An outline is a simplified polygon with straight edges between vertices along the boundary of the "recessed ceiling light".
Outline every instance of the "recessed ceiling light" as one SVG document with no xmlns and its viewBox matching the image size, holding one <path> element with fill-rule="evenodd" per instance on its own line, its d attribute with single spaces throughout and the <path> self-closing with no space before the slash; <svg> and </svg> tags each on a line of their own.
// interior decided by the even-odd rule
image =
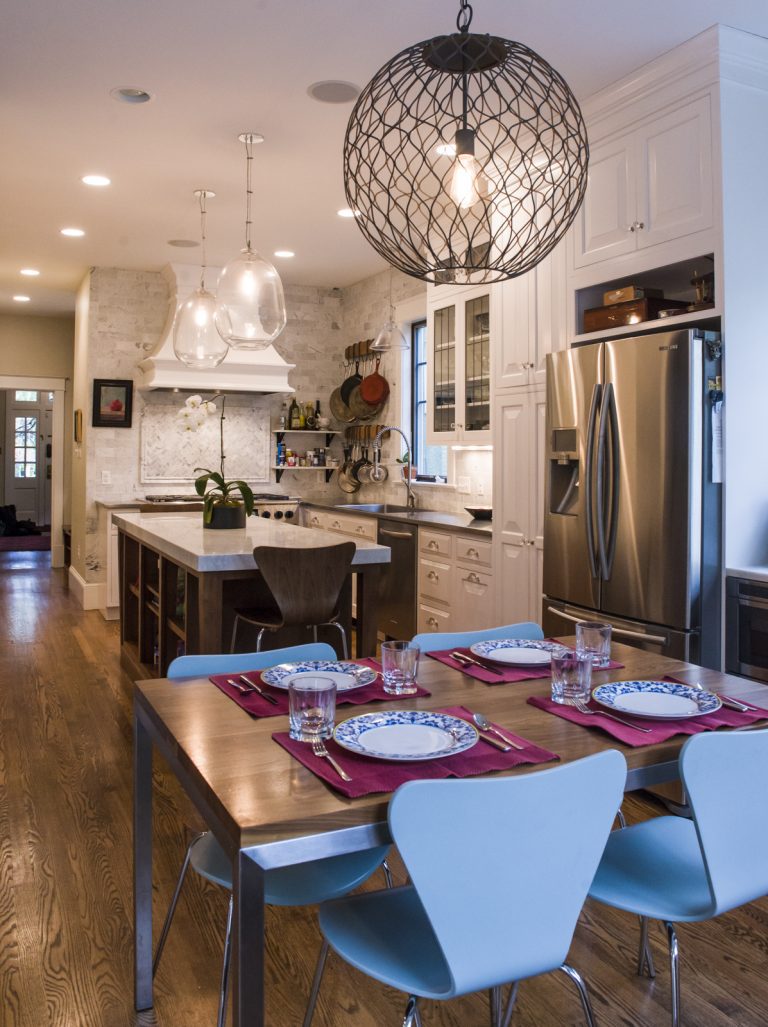
<svg viewBox="0 0 768 1027">
<path fill-rule="evenodd" d="M 121 87 L 110 90 L 110 95 L 117 101 L 132 104 L 140 104 L 149 102 L 152 98 L 150 93 L 140 88 L 132 87 Z"/>
<path fill-rule="evenodd" d="M 88 186 L 103 187 L 110 185 L 112 181 L 107 176 L 96 174 L 90 174 L 82 177 L 81 181 Z"/>
<path fill-rule="evenodd" d="M 32 268 L 20 268 L 20 274 L 29 277 L 36 277 L 40 274 L 39 270 Z"/>
<path fill-rule="evenodd" d="M 193 248 L 200 245 L 198 241 L 186 239 L 172 239 L 167 241 L 167 244 L 174 247 L 183 248 Z"/>
<path fill-rule="evenodd" d="M 309 96 L 320 102 L 333 104 L 352 103 L 360 93 L 360 87 L 352 83 L 339 80 L 322 80 L 314 83 L 308 87 L 307 92 Z"/>
<path fill-rule="evenodd" d="M 81 237 L 85 235 L 85 231 L 79 228 L 73 227 L 68 227 L 61 229 L 60 234 L 70 237 Z"/>
<path fill-rule="evenodd" d="M 25 302 L 29 302 L 31 298 L 26 295 L 14 295 L 13 298 L 14 301 L 23 303 Z"/>
<path fill-rule="evenodd" d="M 274 251 L 274 256 L 280 258 L 292 258 L 295 256 L 295 252 L 290 250 L 280 250 Z"/>
<path fill-rule="evenodd" d="M 353 211 L 351 208 L 343 208 L 337 211 L 338 216 L 345 218 L 361 217 L 361 212 L 358 210 Z"/>
</svg>

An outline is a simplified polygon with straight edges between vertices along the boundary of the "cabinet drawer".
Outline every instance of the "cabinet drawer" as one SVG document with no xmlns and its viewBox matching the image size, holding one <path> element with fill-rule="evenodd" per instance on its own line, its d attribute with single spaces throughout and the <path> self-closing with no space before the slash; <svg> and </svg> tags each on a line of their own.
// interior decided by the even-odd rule
<svg viewBox="0 0 768 1027">
<path fill-rule="evenodd" d="M 448 604 L 451 600 L 453 571 L 450 565 L 420 557 L 418 577 L 420 595 Z"/>
<path fill-rule="evenodd" d="M 361 538 L 375 542 L 377 537 L 377 520 L 373 518 L 359 518 L 346 515 L 339 515 L 331 514 L 325 526 L 327 530 L 334 531 L 353 538 Z"/>
<path fill-rule="evenodd" d="M 417 626 L 418 633 L 427 633 L 442 632 L 450 630 L 451 626 L 451 614 L 445 610 L 439 610 L 424 604 L 420 603 L 418 607 Z"/>
<path fill-rule="evenodd" d="M 329 530 L 331 514 L 327 512 L 314 509 L 306 509 L 303 513 L 303 526 L 311 528 L 320 528 L 324 530 Z"/>
<path fill-rule="evenodd" d="M 455 557 L 457 561 L 487 567 L 491 567 L 492 551 L 492 542 L 471 537 L 457 536 L 455 540 Z"/>
<path fill-rule="evenodd" d="M 441 556 L 450 559 L 452 558 L 453 544 L 453 534 L 421 528 L 419 530 L 419 548 L 424 553 L 436 556 Z"/>
<path fill-rule="evenodd" d="M 477 571 L 458 568 L 456 572 L 456 588 L 453 607 L 463 612 L 463 619 L 462 623 L 466 623 L 466 630 L 475 630 L 494 626 L 494 605 L 493 578 L 490 574 Z"/>
</svg>

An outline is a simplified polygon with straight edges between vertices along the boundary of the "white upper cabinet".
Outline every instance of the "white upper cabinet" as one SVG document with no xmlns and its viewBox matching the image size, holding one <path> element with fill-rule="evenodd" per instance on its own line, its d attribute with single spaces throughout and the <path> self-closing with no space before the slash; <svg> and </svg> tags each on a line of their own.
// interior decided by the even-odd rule
<svg viewBox="0 0 768 1027">
<path fill-rule="evenodd" d="M 591 152 L 588 186 L 584 202 L 577 218 L 574 249 L 574 267 L 581 268 L 699 232 L 713 227 L 713 199 L 710 98 L 705 95 L 659 114 L 631 131 L 594 145 Z"/>
<path fill-rule="evenodd" d="M 490 424 L 491 402 L 491 348 L 496 329 L 496 294 L 491 286 L 446 290 L 442 287 L 431 292 L 428 302 L 427 417 L 426 441 L 430 445 L 465 443 L 487 444 L 491 442 Z"/>
</svg>

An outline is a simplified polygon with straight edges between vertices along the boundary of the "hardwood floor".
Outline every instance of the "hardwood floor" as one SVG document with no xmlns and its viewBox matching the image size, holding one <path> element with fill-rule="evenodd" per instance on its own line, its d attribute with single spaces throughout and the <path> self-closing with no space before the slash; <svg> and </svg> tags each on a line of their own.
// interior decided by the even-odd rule
<svg viewBox="0 0 768 1027">
<path fill-rule="evenodd" d="M 98 612 L 82 612 L 67 592 L 64 571 L 51 572 L 49 553 L 4 553 L 0 555 L 0 1015 L 1 1027 L 214 1027 L 226 896 L 191 873 L 157 978 L 155 1011 L 136 1015 L 132 1002 L 131 852 L 131 683 L 119 668 L 117 624 L 107 624 Z M 681 927 L 683 1018 L 687 1027 L 757 1027 L 768 1022 L 768 904 L 765 900 L 706 924 Z M 669 1021 L 669 983 L 662 930 L 651 932 L 658 974 L 655 982 L 634 976 L 638 927 L 632 917 L 587 904 L 569 958 L 588 978 L 599 1023 L 605 1027 L 666 1025 Z M 268 910 L 268 1022 L 275 1027 L 300 1024 L 319 942 L 312 909 Z M 395 1027 L 401 1023 L 404 999 L 330 957 L 314 1027 Z M 156 773 L 156 918 L 162 918 L 182 857 L 187 829 L 197 824 L 173 780 L 159 766 Z M 512 1024 L 545 1027 L 583 1023 L 575 992 L 560 974 L 523 983 Z M 466 1027 L 489 1022 L 484 995 L 451 1002 L 424 1004 L 424 1027 Z M 630 819 L 640 819 L 657 811 L 648 801 L 632 797 L 627 804 Z"/>
</svg>

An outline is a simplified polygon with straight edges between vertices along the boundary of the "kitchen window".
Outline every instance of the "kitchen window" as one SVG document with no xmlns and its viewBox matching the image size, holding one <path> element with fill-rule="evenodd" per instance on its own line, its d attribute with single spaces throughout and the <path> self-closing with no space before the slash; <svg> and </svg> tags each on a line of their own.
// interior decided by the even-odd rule
<svg viewBox="0 0 768 1027">
<path fill-rule="evenodd" d="M 427 320 L 419 320 L 411 324 L 411 353 L 412 357 L 411 382 L 412 409 L 411 414 L 411 435 L 414 453 L 413 460 L 420 476 L 434 476 L 435 480 L 446 482 L 448 478 L 448 445 L 426 445 L 427 406 Z"/>
</svg>

